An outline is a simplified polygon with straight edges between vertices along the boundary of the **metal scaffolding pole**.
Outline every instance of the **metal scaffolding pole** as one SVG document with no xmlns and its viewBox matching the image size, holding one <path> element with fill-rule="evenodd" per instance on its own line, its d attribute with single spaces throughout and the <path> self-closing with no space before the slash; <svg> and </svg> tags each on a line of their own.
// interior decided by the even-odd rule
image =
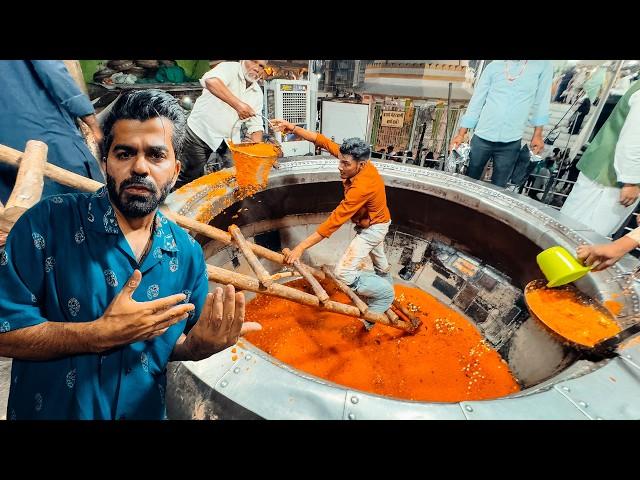
<svg viewBox="0 0 640 480">
<path fill-rule="evenodd" d="M 449 82 L 448 89 L 448 94 L 446 110 L 445 115 L 446 115 L 445 120 L 446 121 L 444 135 L 445 135 L 443 148 L 446 154 L 449 147 L 449 126 L 450 106 L 452 90 L 452 84 L 453 83 Z M 443 166 L 444 168 L 444 163 Z"/>
<path fill-rule="evenodd" d="M 598 102 L 597 108 L 585 130 L 580 144 L 576 144 L 576 152 L 579 152 L 583 145 L 588 142 L 602 111 L 605 104 L 609 96 L 611 89 L 616 81 L 625 60 L 618 60 L 615 66 L 615 70 Z"/>
<path fill-rule="evenodd" d="M 595 127 L 597 121 L 609 96 L 611 89 L 616 81 L 625 60 L 618 60 L 615 66 L 615 71 L 606 86 L 603 92 L 600 96 L 596 110 L 590 121 L 582 138 L 582 142 L 576 149 L 576 155 L 580 150 L 580 149 L 588 140 Z M 552 196 L 551 191 L 556 185 L 560 171 L 560 167 L 555 173 L 550 176 L 543 194 L 541 201 L 548 204 L 551 200 Z M 570 135 L 564 150 L 567 149 L 570 141 L 571 135 Z"/>
</svg>

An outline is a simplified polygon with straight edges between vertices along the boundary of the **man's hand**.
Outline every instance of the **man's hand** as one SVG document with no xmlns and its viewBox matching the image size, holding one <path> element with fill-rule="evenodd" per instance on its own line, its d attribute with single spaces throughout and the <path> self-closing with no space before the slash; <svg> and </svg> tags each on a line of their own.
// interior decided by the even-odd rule
<svg viewBox="0 0 640 480">
<path fill-rule="evenodd" d="M 184 349 L 189 353 L 189 358 L 195 361 L 206 358 L 235 344 L 240 336 L 252 331 L 257 331 L 263 329 L 258 322 L 244 322 L 245 312 L 245 299 L 243 293 L 236 293 L 233 285 L 227 285 L 224 290 L 218 286 L 214 293 L 208 293 L 203 311 L 198 321 L 186 337 L 184 341 Z"/>
<path fill-rule="evenodd" d="M 601 271 L 615 264 L 622 256 L 639 245 L 632 239 L 625 236 L 609 244 L 593 245 L 581 245 L 576 248 L 578 260 L 582 261 L 587 266 L 593 266 L 593 271 Z"/>
<path fill-rule="evenodd" d="M 237 112 L 240 119 L 243 120 L 247 119 L 256 115 L 256 114 L 252 107 L 249 105 L 243 102 L 239 101 L 235 108 L 236 112 Z"/>
<path fill-rule="evenodd" d="M 450 143 L 449 150 L 449 152 L 456 149 L 460 144 L 464 142 L 466 135 L 466 133 L 459 133 L 453 137 Z"/>
<path fill-rule="evenodd" d="M 370 226 L 370 222 L 369 213 L 367 207 L 363 206 L 352 216 L 351 220 L 358 226 L 362 228 L 367 228 Z"/>
<path fill-rule="evenodd" d="M 537 155 L 541 153 L 544 148 L 544 142 L 543 138 L 541 134 L 534 134 L 534 135 L 531 140 L 530 145 L 530 149 L 533 153 Z"/>
<path fill-rule="evenodd" d="M 640 186 L 631 184 L 626 184 L 621 188 L 620 198 L 620 202 L 623 206 L 628 207 L 632 205 L 637 199 L 640 194 Z"/>
<path fill-rule="evenodd" d="M 368 217 L 363 217 L 355 222 L 356 224 L 357 225 L 362 228 L 367 228 L 371 225 L 370 220 Z"/>
<path fill-rule="evenodd" d="M 147 302 L 136 302 L 132 296 L 139 284 L 142 276 L 139 270 L 135 270 L 123 288 L 116 296 L 107 308 L 103 315 L 94 322 L 100 333 L 99 351 L 107 350 L 114 347 L 156 337 L 162 334 L 171 326 L 187 318 L 189 312 L 196 308 L 191 303 L 176 305 L 187 297 L 181 293 Z"/>
<path fill-rule="evenodd" d="M 80 118 L 89 128 L 95 140 L 99 144 L 101 144 L 103 137 L 103 133 L 100 127 L 96 118 L 95 114 L 91 114 Z"/>
<path fill-rule="evenodd" d="M 274 131 L 278 132 L 287 133 L 292 131 L 295 127 L 295 125 L 285 120 L 279 119 L 275 119 L 270 121 L 271 124 L 274 130 Z"/>
<path fill-rule="evenodd" d="M 291 265 L 297 260 L 299 260 L 303 253 L 304 253 L 305 249 L 299 245 L 292 250 L 289 250 L 285 253 L 283 253 L 284 257 L 285 263 Z"/>
</svg>

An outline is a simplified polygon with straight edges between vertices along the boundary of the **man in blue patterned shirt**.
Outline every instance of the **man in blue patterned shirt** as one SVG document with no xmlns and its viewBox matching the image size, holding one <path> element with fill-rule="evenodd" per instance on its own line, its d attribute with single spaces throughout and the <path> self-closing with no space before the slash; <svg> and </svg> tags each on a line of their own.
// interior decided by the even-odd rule
<svg viewBox="0 0 640 480">
<path fill-rule="evenodd" d="M 2 84 L 0 91 L 0 144 L 23 151 L 28 140 L 40 140 L 48 145 L 47 161 L 77 174 L 103 182 L 104 178 L 98 162 L 85 143 L 75 123 L 75 118 L 80 118 L 91 130 L 96 140 L 100 141 L 102 136 L 92 103 L 76 84 L 62 60 L 0 60 L 0 77 Z M 16 182 L 17 168 L 0 162 L 0 202 L 6 203 Z M 74 192 L 72 188 L 57 183 L 50 179 L 45 179 L 42 196 L 44 198 L 50 195 Z"/>
<path fill-rule="evenodd" d="M 491 182 L 498 186 L 505 187 L 513 172 L 521 146 L 521 142 L 527 122 L 535 128 L 530 144 L 530 150 L 537 154 L 543 150 L 544 144 L 542 135 L 543 127 L 549 122 L 549 110 L 553 70 L 552 62 L 547 60 L 494 60 L 482 72 L 466 111 L 460 122 L 461 128 L 451 142 L 450 148 L 454 149 L 463 141 L 469 129 L 475 129 L 470 144 L 470 157 L 467 175 L 479 180 L 489 159 L 493 158 L 493 170 Z"/>
<path fill-rule="evenodd" d="M 201 360 L 234 344 L 244 331 L 261 328 L 256 324 L 244 324 L 244 296 L 228 286 L 209 295 L 205 261 L 200 247 L 187 233 L 157 210 L 172 188 L 180 170 L 180 153 L 186 125 L 185 115 L 172 95 L 156 90 L 128 92 L 117 101 L 104 123 L 103 164 L 108 184 L 95 193 L 69 194 L 49 197 L 31 208 L 17 221 L 8 238 L 6 249 L 0 252 L 0 355 L 13 358 L 7 419 L 165 419 L 166 364 L 171 360 Z"/>
</svg>

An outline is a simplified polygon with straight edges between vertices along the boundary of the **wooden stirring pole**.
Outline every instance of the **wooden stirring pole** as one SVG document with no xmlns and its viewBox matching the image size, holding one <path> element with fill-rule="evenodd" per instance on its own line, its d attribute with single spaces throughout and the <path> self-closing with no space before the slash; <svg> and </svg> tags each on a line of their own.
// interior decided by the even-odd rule
<svg viewBox="0 0 640 480">
<path fill-rule="evenodd" d="M 398 300 L 394 299 L 393 306 L 406 316 L 414 327 L 414 328 L 418 328 L 423 322 L 419 319 L 399 302 Z"/>
<path fill-rule="evenodd" d="M 323 265 L 321 269 L 337 286 L 341 291 L 347 295 L 352 302 L 361 312 L 363 314 L 367 312 L 368 308 L 367 304 L 348 286 L 337 278 L 329 268 L 327 265 Z"/>
<path fill-rule="evenodd" d="M 299 260 L 293 262 L 294 268 L 298 271 L 303 278 L 309 283 L 313 290 L 315 295 L 316 295 L 322 304 L 329 300 L 329 296 L 320 284 L 306 269 Z M 289 254 L 290 250 L 286 248 L 282 250 L 284 254 Z"/>
<path fill-rule="evenodd" d="M 0 234 L 2 238 L 0 245 L 4 244 L 6 236 L 20 216 L 39 201 L 42 194 L 44 183 L 43 175 L 46 165 L 48 147 L 45 143 L 38 141 L 31 140 L 27 142 L 25 151 L 19 166 L 15 184 L 6 205 L 0 212 Z"/>
<path fill-rule="evenodd" d="M 239 228 L 235 224 L 230 226 L 228 230 L 234 239 L 237 245 L 247 260 L 251 268 L 256 275 L 260 282 L 265 287 L 269 287 L 273 282 L 269 273 L 260 262 L 253 251 L 251 249 L 249 243 L 242 234 Z"/>
<path fill-rule="evenodd" d="M 393 324 L 386 315 L 368 311 L 363 315 L 356 307 L 331 300 L 322 303 L 317 296 L 280 284 L 274 283 L 266 289 L 262 287 L 257 279 L 215 266 L 211 265 L 207 265 L 207 269 L 210 280 L 223 284 L 230 284 L 239 289 L 282 298 L 298 303 L 315 307 L 335 313 L 338 313 L 353 317 L 362 318 L 371 322 L 379 323 L 413 333 L 415 330 L 409 322 L 398 320 L 397 324 Z"/>
</svg>

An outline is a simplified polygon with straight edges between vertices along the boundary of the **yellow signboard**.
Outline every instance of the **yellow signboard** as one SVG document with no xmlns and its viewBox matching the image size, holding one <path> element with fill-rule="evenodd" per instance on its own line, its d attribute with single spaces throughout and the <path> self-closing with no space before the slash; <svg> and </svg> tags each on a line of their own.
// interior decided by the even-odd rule
<svg viewBox="0 0 640 480">
<path fill-rule="evenodd" d="M 404 123 L 404 111 L 383 111 L 382 113 L 381 126 L 383 127 L 387 126 L 401 128 Z"/>
</svg>

